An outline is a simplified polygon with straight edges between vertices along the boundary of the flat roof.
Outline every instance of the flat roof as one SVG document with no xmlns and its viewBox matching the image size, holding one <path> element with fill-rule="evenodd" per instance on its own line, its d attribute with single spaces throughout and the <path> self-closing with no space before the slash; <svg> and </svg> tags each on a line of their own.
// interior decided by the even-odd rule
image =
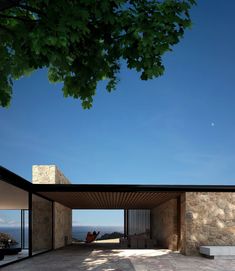
<svg viewBox="0 0 235 271">
<path fill-rule="evenodd" d="M 71 208 L 86 209 L 123 209 L 134 208 L 138 209 L 143 208 L 151 208 L 160 204 L 172 198 L 177 198 L 182 192 L 235 192 L 235 185 L 147 185 L 101 184 L 33 184 L 21 177 L 5 168 L 0 165 L 0 179 L 25 190 L 41 195 L 51 200 L 53 200 Z"/>
</svg>

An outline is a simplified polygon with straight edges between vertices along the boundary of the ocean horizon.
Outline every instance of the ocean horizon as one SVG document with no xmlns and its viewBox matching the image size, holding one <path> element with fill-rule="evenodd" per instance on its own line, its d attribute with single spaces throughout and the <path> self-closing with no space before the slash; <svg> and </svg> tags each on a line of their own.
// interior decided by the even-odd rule
<svg viewBox="0 0 235 271">
<path fill-rule="evenodd" d="M 98 238 L 105 234 L 109 234 L 113 232 L 117 232 L 124 233 L 124 227 L 122 226 L 96 226 L 92 225 L 84 226 L 79 226 L 77 225 L 72 227 L 72 238 L 83 241 L 86 239 L 87 232 L 94 232 L 92 231 L 100 232 Z M 20 245 L 21 241 L 21 232 L 20 227 L 0 227 L 0 233 L 5 233 L 10 234 L 12 238 L 14 238 Z M 27 228 L 25 228 L 25 243 L 27 246 L 28 242 L 28 239 Z"/>
</svg>

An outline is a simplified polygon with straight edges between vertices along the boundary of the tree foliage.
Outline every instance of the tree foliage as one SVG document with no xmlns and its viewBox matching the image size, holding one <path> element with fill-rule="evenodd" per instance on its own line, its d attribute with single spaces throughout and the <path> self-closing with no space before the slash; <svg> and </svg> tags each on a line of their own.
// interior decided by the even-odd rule
<svg viewBox="0 0 235 271">
<path fill-rule="evenodd" d="M 48 68 L 48 77 L 51 82 L 63 82 L 63 95 L 81 99 L 84 108 L 90 108 L 96 91 L 97 83 L 102 80 L 107 79 L 106 87 L 108 91 L 115 89 L 118 81 L 118 74 L 121 62 L 126 62 L 129 69 L 134 69 L 139 72 L 141 80 L 148 80 L 162 75 L 164 71 L 164 66 L 162 62 L 162 57 L 165 52 L 172 50 L 172 46 L 178 43 L 183 36 L 185 29 L 191 26 L 189 11 L 196 0 L 71 0 L 67 1 L 61 0 L 0 0 L 0 105 L 5 107 L 9 104 L 12 94 L 13 81 L 38 69 L 44 67 Z"/>
</svg>

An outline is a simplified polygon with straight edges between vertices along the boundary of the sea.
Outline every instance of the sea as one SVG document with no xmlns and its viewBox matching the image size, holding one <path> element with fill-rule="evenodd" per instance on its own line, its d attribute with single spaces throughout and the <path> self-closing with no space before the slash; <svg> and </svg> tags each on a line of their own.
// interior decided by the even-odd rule
<svg viewBox="0 0 235 271">
<path fill-rule="evenodd" d="M 124 231 L 123 227 L 121 226 L 73 226 L 72 231 L 72 237 L 76 239 L 77 240 L 84 241 L 86 238 L 87 232 L 91 232 L 96 231 L 96 232 L 100 231 L 98 238 L 107 233 L 108 234 L 114 232 L 118 232 L 123 233 Z M 20 244 L 21 242 L 21 232 L 20 227 L 0 227 L 0 233 L 6 233 L 10 235 Z M 28 239 L 27 228 L 25 228 L 25 245 L 29 244 L 28 243 Z"/>
<path fill-rule="evenodd" d="M 103 235 L 107 233 L 108 234 L 115 232 L 124 233 L 124 231 L 123 227 L 119 226 L 73 226 L 72 231 L 72 237 L 78 240 L 80 240 L 82 241 L 86 239 L 87 232 L 91 232 L 95 231 L 97 232 L 99 231 L 100 233 L 98 237 L 99 238 Z"/>
</svg>

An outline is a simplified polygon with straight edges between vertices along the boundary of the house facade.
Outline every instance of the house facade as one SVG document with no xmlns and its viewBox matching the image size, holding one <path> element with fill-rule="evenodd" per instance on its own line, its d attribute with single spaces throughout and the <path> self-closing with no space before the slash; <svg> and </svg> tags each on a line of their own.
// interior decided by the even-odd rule
<svg viewBox="0 0 235 271">
<path fill-rule="evenodd" d="M 185 255 L 199 254 L 199 247 L 203 245 L 235 245 L 235 186 L 181 185 L 100 185 L 72 184 L 55 165 L 34 165 L 32 175 L 32 183 L 0 166 L 0 210 L 21 210 L 21 244 L 24 249 L 25 234 L 29 237 L 25 249 L 27 258 L 37 254 L 62 247 L 72 243 L 72 209 L 124 209 L 124 231 L 126 236 L 148 232 L 156 248 L 167 248 L 180 252 Z"/>
</svg>

